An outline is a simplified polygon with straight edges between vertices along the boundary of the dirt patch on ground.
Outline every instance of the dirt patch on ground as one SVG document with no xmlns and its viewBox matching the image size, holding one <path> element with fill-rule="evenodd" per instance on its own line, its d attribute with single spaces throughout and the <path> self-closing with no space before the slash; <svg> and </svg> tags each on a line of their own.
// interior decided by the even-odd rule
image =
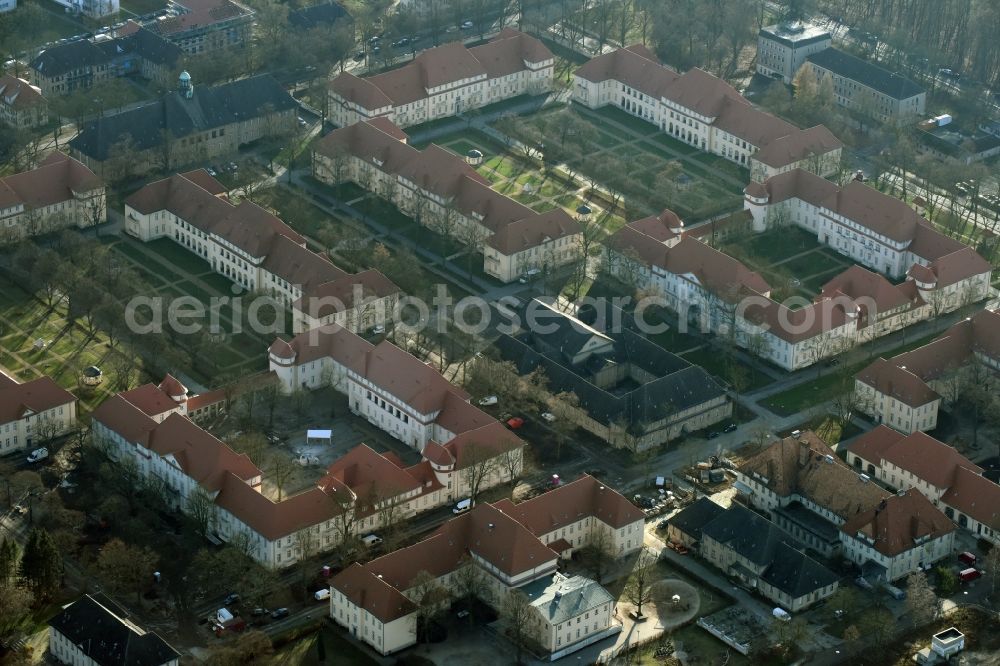
<svg viewBox="0 0 1000 666">
<path fill-rule="evenodd" d="M 660 623 L 664 628 L 668 629 L 681 625 L 697 616 L 700 606 L 700 596 L 696 588 L 685 582 L 677 579 L 665 579 L 656 582 L 651 588 L 652 600 Z"/>
</svg>

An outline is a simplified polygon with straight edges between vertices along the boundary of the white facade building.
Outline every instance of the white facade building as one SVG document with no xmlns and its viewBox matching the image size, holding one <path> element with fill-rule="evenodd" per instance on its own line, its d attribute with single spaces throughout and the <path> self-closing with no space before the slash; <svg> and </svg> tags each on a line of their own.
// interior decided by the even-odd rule
<svg viewBox="0 0 1000 666">
<path fill-rule="evenodd" d="M 352 275 L 335 266 L 324 257 L 309 250 L 303 238 L 271 213 L 247 200 L 233 205 L 222 185 L 203 170 L 196 170 L 151 183 L 128 198 L 125 203 L 125 232 L 145 242 L 165 236 L 208 262 L 214 271 L 228 278 L 248 291 L 260 291 L 270 295 L 293 312 L 293 332 L 297 333 L 324 324 L 337 324 L 355 332 L 390 320 L 399 295 L 399 289 L 378 270 L 368 270 Z"/>
<path fill-rule="evenodd" d="M 786 152 L 781 163 L 772 165 L 779 168 L 815 156 L 812 152 L 820 145 L 795 126 L 756 108 L 728 83 L 695 67 L 682 75 L 660 64 L 653 53 L 644 46 L 635 45 L 596 57 L 575 71 L 573 87 L 573 100 L 593 110 L 610 104 L 651 123 L 670 136 L 706 152 L 714 153 L 749 169 L 755 153 L 777 140 L 788 137 L 793 150 Z M 835 151 L 838 157 L 842 144 L 836 140 L 822 152 Z"/>
<path fill-rule="evenodd" d="M 489 182 L 458 156 L 433 144 L 421 150 L 408 146 L 406 134 L 386 119 L 378 118 L 369 122 L 361 122 L 332 132 L 314 145 L 312 170 L 315 178 L 333 186 L 350 180 L 388 201 L 421 224 L 432 228 L 445 229 L 465 246 L 473 245 L 482 251 L 484 272 L 504 282 L 512 282 L 531 270 L 551 270 L 579 259 L 581 226 L 561 208 L 539 213 L 492 189 Z"/>
<path fill-rule="evenodd" d="M 21 384 L 14 378 L 0 371 L 0 456 L 20 451 L 28 451 L 42 445 L 53 438 L 73 430 L 77 424 L 77 400 L 75 396 L 61 387 L 48 377 L 43 377 Z"/>
<path fill-rule="evenodd" d="M 331 81 L 329 89 L 329 114 L 332 122 L 341 127 L 378 117 L 385 117 L 401 128 L 455 115 L 524 94 L 541 94 L 551 89 L 554 70 L 554 56 L 538 39 L 508 28 L 484 45 L 467 48 L 459 41 L 423 51 L 403 67 L 363 79 L 343 71 Z"/>
<path fill-rule="evenodd" d="M 790 84 L 799 68 L 805 63 L 807 56 L 830 47 L 832 40 L 829 32 L 817 26 L 798 22 L 789 24 L 778 24 L 762 28 L 759 32 L 756 68 L 758 73 Z"/>
</svg>

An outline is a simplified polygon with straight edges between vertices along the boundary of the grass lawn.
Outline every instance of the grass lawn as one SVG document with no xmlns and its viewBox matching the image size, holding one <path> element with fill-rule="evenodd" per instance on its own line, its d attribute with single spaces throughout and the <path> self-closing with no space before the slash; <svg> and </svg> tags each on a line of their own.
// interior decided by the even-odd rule
<svg viewBox="0 0 1000 666">
<path fill-rule="evenodd" d="M 817 378 L 767 398 L 761 403 L 769 410 L 781 416 L 788 416 L 809 408 L 832 398 L 839 393 L 853 388 L 853 375 L 868 363 L 862 363 L 842 369 L 824 376 Z"/>
<path fill-rule="evenodd" d="M 138 244 L 142 252 L 148 252 L 168 261 L 173 265 L 186 272 L 198 275 L 212 271 L 211 265 L 203 259 L 170 239 L 160 238 L 147 243 L 140 244 L 136 241 L 126 240 L 125 243 Z"/>
<path fill-rule="evenodd" d="M 756 235 L 744 243 L 747 253 L 769 264 L 773 264 L 798 253 L 823 247 L 812 234 L 795 226 L 770 229 L 761 234 Z"/>
<path fill-rule="evenodd" d="M 71 323 L 66 319 L 64 305 L 51 309 L 12 283 L 0 278 L 0 343 L 0 364 L 23 382 L 46 374 L 79 398 L 82 414 L 86 415 L 114 393 L 109 381 L 97 387 L 83 387 L 78 384 L 82 369 L 90 365 L 107 366 L 111 358 L 124 352 L 120 349 L 109 346 L 107 337 L 99 332 L 92 334 L 85 329 L 83 323 Z M 52 343 L 44 349 L 36 350 L 33 343 L 39 338 Z M 134 365 L 141 370 L 142 362 L 135 358 Z"/>
<path fill-rule="evenodd" d="M 797 277 L 803 277 L 835 270 L 841 271 L 848 266 L 842 259 L 831 256 L 824 252 L 814 251 L 779 264 Z"/>
<path fill-rule="evenodd" d="M 749 169 L 741 166 L 719 155 L 708 153 L 701 153 L 692 158 L 695 160 L 709 166 L 713 167 L 742 182 L 749 182 Z"/>
<path fill-rule="evenodd" d="M 628 113 L 617 107 L 608 105 L 594 111 L 595 114 L 627 127 L 631 130 L 640 134 L 647 136 L 659 133 L 658 128 L 653 124 L 636 117 Z M 602 129 L 613 133 L 624 138 L 632 138 L 628 135 L 620 131 L 602 124 L 598 121 L 594 123 Z"/>
<path fill-rule="evenodd" d="M 698 152 L 698 149 L 667 135 L 668 134 L 658 133 L 651 137 L 652 141 L 664 147 L 673 152 L 679 153 L 682 155 L 690 155 Z"/>
<path fill-rule="evenodd" d="M 703 346 L 695 351 L 681 355 L 684 359 L 703 368 L 710 374 L 727 384 L 731 384 L 731 374 L 727 360 L 724 355 L 718 351 L 707 346 Z M 747 385 L 742 392 L 755 390 L 770 385 L 772 381 L 769 376 L 761 372 L 755 372 L 752 368 L 741 361 L 737 360 L 738 365 L 744 368 Z"/>
</svg>

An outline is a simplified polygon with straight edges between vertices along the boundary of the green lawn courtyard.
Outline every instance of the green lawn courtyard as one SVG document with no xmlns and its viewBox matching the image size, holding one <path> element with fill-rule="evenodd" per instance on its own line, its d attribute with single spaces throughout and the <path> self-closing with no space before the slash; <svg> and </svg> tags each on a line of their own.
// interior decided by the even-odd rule
<svg viewBox="0 0 1000 666">
<path fill-rule="evenodd" d="M 144 243 L 123 236 L 107 240 L 109 248 L 126 258 L 154 291 L 149 296 L 162 297 L 166 308 L 172 299 L 184 296 L 193 297 L 203 304 L 208 312 L 213 298 L 232 298 L 241 294 L 233 289 L 234 283 L 213 271 L 208 263 L 169 239 L 160 239 Z M 211 359 L 204 359 L 193 367 L 184 369 L 192 376 L 212 387 L 219 382 L 214 378 L 221 376 L 234 376 L 263 370 L 266 365 L 266 349 L 273 340 L 272 336 L 259 334 L 243 326 L 243 331 L 235 333 L 232 308 L 224 304 L 219 310 L 219 324 L 227 335 L 211 346 Z M 203 341 L 177 334 L 172 339 L 181 346 L 202 345 Z"/>
<path fill-rule="evenodd" d="M 613 107 L 605 107 L 595 111 L 574 105 L 570 107 L 552 108 L 527 116 L 499 121 L 495 127 L 528 145 L 544 144 L 551 158 L 587 178 L 593 178 L 606 188 L 621 195 L 629 216 L 638 217 L 670 208 L 690 223 L 741 208 L 742 190 L 749 178 L 749 171 L 718 156 L 707 154 L 664 134 L 655 126 Z"/>
<path fill-rule="evenodd" d="M 59 304 L 51 308 L 4 278 L 0 278 L 0 366 L 22 382 L 48 375 L 61 386 L 73 392 L 80 400 L 80 413 L 88 413 L 113 394 L 110 382 L 94 387 L 83 387 L 80 381 L 82 370 L 90 365 L 106 368 L 127 352 L 120 348 L 111 346 L 106 335 L 99 331 L 91 334 L 82 322 L 71 322 L 67 319 L 65 304 Z M 135 366 L 141 368 L 141 361 L 131 359 Z M 35 344 L 40 341 L 44 342 L 44 346 Z"/>
</svg>

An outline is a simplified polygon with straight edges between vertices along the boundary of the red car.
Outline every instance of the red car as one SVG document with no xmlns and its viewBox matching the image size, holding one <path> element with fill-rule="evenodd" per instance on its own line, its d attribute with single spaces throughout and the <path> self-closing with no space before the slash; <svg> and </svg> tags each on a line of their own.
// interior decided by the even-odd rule
<svg viewBox="0 0 1000 666">
<path fill-rule="evenodd" d="M 982 576 L 982 572 L 974 568 L 968 568 L 959 572 L 959 577 L 962 582 L 969 582 L 977 579 Z"/>
<path fill-rule="evenodd" d="M 975 566 L 977 562 L 977 558 L 976 555 L 970 552 L 966 551 L 959 554 L 958 556 L 958 560 L 969 567 Z"/>
<path fill-rule="evenodd" d="M 524 419 L 520 417 L 512 417 L 505 422 L 510 428 L 515 430 L 521 428 L 524 424 Z"/>
</svg>

